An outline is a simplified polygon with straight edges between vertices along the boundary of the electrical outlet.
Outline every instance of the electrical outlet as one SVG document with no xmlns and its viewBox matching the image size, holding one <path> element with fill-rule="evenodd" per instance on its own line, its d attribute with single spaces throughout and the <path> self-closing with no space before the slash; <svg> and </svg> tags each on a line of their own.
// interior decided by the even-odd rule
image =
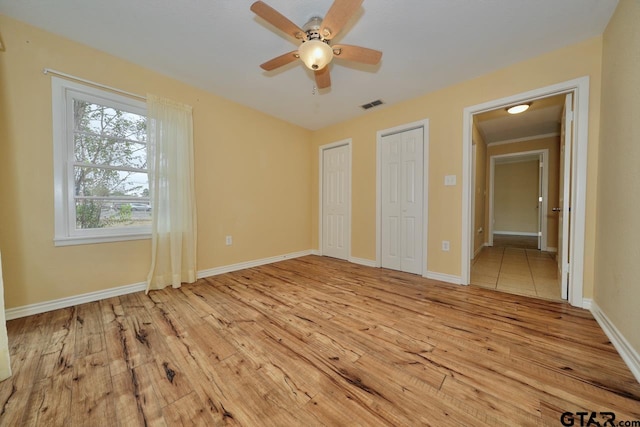
<svg viewBox="0 0 640 427">
<path fill-rule="evenodd" d="M 232 245 L 232 236 L 226 236 L 225 242 L 227 246 L 228 246 Z"/>
<path fill-rule="evenodd" d="M 449 251 L 450 249 L 450 242 L 448 241 L 442 241 L 442 251 Z"/>
</svg>

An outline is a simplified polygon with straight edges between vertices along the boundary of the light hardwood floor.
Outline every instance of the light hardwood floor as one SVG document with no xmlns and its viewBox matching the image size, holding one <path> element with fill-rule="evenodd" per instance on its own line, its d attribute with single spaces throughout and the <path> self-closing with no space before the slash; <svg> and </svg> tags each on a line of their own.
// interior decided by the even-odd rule
<svg viewBox="0 0 640 427">
<path fill-rule="evenodd" d="M 640 420 L 640 387 L 588 311 L 553 302 L 470 287 L 449 285 L 398 272 L 365 267 L 326 258 L 311 256 L 199 280 L 196 284 L 144 294 L 137 293 L 10 321 L 8 327 L 13 377 L 0 384 L 0 424 L 10 426 L 37 425 L 47 426 L 226 425 L 262 426 L 387 425 L 399 426 L 430 425 L 558 425 L 563 411 L 614 412 L 618 420 Z"/>
</svg>

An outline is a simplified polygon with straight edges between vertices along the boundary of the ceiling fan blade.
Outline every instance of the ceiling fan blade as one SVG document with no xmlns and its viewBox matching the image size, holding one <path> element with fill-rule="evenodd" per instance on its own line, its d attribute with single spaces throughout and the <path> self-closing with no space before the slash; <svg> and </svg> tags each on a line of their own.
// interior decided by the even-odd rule
<svg viewBox="0 0 640 427">
<path fill-rule="evenodd" d="M 331 86 L 330 72 L 329 69 L 330 68 L 328 65 L 319 70 L 314 71 L 316 84 L 318 89 L 322 89 L 327 88 Z"/>
<path fill-rule="evenodd" d="M 297 50 L 279 56 L 268 61 L 259 66 L 266 71 L 270 71 L 288 64 L 294 61 L 299 58 Z"/>
<path fill-rule="evenodd" d="M 366 64 L 373 65 L 378 64 L 380 61 L 382 56 L 382 52 L 377 50 L 357 46 L 340 44 L 332 46 L 334 53 L 334 57 L 347 60 L 354 61 Z"/>
<path fill-rule="evenodd" d="M 344 26 L 360 7 L 364 0 L 335 0 L 326 15 L 320 27 L 320 35 L 326 39 L 331 39 L 337 35 Z"/>
<path fill-rule="evenodd" d="M 277 11 L 262 1 L 255 1 L 249 9 L 274 26 L 290 36 L 299 39 L 303 39 L 306 35 L 304 31 L 299 27 Z"/>
</svg>

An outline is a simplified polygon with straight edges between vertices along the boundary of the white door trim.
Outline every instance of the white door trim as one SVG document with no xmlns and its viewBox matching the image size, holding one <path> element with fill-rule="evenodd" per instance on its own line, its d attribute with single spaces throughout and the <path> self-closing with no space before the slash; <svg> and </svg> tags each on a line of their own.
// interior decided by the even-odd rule
<svg viewBox="0 0 640 427">
<path fill-rule="evenodd" d="M 472 131 L 473 115 L 519 102 L 528 101 L 559 94 L 573 92 L 575 97 L 574 125 L 575 133 L 575 143 L 572 170 L 571 194 L 572 204 L 570 226 L 570 273 L 569 296 L 568 300 L 570 304 L 579 307 L 583 307 L 584 255 L 587 171 L 588 130 L 589 117 L 589 76 L 572 80 L 472 106 L 463 109 L 463 163 L 461 269 L 461 280 L 464 285 L 469 284 L 470 276 L 470 262 L 471 258 L 470 235 L 472 228 L 470 210 L 471 196 L 471 139 Z"/>
<path fill-rule="evenodd" d="M 543 197 L 541 209 L 543 213 L 541 226 L 542 238 L 541 250 L 547 251 L 547 217 L 546 213 L 548 209 L 548 173 L 549 149 L 540 149 L 523 152 L 519 152 L 490 156 L 490 165 L 489 204 L 488 246 L 493 246 L 494 214 L 494 186 L 495 160 L 500 159 L 526 157 L 536 154 L 542 156 L 543 169 L 542 180 L 542 197 Z"/>
<path fill-rule="evenodd" d="M 377 131 L 376 136 L 377 145 L 376 152 L 376 260 L 375 262 L 377 267 L 381 266 L 382 253 L 381 242 L 381 227 L 382 205 L 381 189 L 382 169 L 382 137 L 418 128 L 423 128 L 423 205 L 422 209 L 423 213 L 422 260 L 422 276 L 426 278 L 427 271 L 428 214 L 428 185 L 429 165 L 428 161 L 429 153 L 429 119 L 424 119 L 414 122 L 405 124 L 391 128 Z"/>
<path fill-rule="evenodd" d="M 471 191 L 471 211 L 470 215 L 473 223 L 471 236 L 470 247 L 472 248 L 471 258 L 474 259 L 477 253 L 472 249 L 475 247 L 475 243 L 476 227 L 475 223 L 476 213 L 475 207 L 476 203 L 475 190 L 475 185 L 478 184 L 474 182 L 477 175 L 477 143 L 475 144 L 472 143 L 471 164 L 471 174 L 474 185 L 473 191 Z M 484 224 L 481 226 L 484 227 Z M 485 201 L 486 204 L 486 198 Z"/>
<path fill-rule="evenodd" d="M 348 230 L 347 241 L 347 250 L 348 260 L 351 260 L 351 250 L 352 200 L 352 138 L 347 139 L 328 144 L 323 145 L 319 147 L 319 214 L 318 221 L 319 227 L 318 254 L 323 256 L 323 187 L 324 165 L 324 151 L 330 149 L 342 146 L 348 146 L 348 172 L 347 176 L 348 182 L 347 209 L 348 210 L 347 217 Z"/>
</svg>

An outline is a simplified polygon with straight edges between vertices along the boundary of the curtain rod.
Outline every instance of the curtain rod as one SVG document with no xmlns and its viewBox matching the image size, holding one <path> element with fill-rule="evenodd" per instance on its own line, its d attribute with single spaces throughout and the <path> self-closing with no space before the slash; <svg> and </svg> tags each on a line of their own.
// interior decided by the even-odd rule
<svg viewBox="0 0 640 427">
<path fill-rule="evenodd" d="M 139 99 L 146 101 L 146 97 L 141 95 L 125 91 L 109 86 L 78 77 L 49 68 L 43 68 L 43 74 L 51 74 L 87 84 L 104 89 L 131 97 Z"/>
</svg>

